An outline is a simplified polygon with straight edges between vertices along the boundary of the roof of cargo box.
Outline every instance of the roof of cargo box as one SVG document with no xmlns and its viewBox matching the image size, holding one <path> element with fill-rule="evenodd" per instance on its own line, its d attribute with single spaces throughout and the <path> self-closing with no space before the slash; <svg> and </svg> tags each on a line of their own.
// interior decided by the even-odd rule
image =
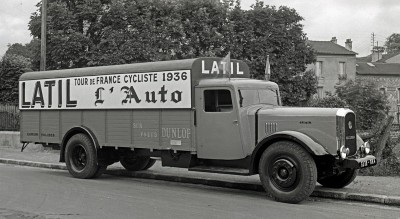
<svg viewBox="0 0 400 219">
<path fill-rule="evenodd" d="M 161 72 L 180 70 L 192 70 L 192 80 L 195 80 L 203 78 L 217 78 L 228 77 L 228 74 L 224 74 L 221 68 L 227 65 L 221 65 L 223 58 L 214 58 L 209 57 L 205 58 L 201 58 L 180 60 L 165 61 L 141 63 L 117 65 L 103 66 L 59 70 L 54 70 L 33 72 L 29 72 L 22 74 L 19 80 L 37 80 L 41 79 L 64 78 L 74 77 L 91 76 L 106 75 L 117 74 L 138 73 Z M 244 78 L 249 78 L 250 74 L 248 66 L 243 61 L 231 59 L 231 77 Z"/>
</svg>

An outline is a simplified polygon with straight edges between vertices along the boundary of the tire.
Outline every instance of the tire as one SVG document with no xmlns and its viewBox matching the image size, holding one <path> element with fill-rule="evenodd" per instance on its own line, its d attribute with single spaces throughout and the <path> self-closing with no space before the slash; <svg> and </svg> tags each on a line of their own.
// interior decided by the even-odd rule
<svg viewBox="0 0 400 219">
<path fill-rule="evenodd" d="M 260 159 L 259 166 L 259 173 L 261 182 L 266 192 L 273 197 L 276 201 L 288 203 L 298 203 L 309 197 L 314 190 L 317 179 L 317 170 L 315 162 L 309 153 L 299 145 L 293 142 L 285 141 L 280 141 L 272 144 L 264 151 Z"/>
<path fill-rule="evenodd" d="M 135 171 L 146 170 L 144 169 L 148 166 L 152 159 L 150 157 L 138 156 L 124 156 L 120 158 L 120 162 L 121 164 L 126 170 L 131 171 Z M 147 169 L 151 167 L 153 165 L 150 165 Z"/>
<path fill-rule="evenodd" d="M 108 166 L 103 165 L 99 165 L 97 170 L 95 174 L 94 174 L 92 178 L 97 178 L 99 177 L 106 171 L 107 167 Z"/>
<path fill-rule="evenodd" d="M 148 163 L 142 170 L 146 170 L 150 168 L 155 164 L 156 160 L 157 159 L 150 159 Z"/>
<path fill-rule="evenodd" d="M 84 134 L 80 133 L 81 134 L 76 134 L 70 138 L 66 145 L 65 159 L 67 168 L 71 175 L 77 178 L 86 179 L 100 176 L 101 169 L 97 163 L 97 154 L 95 149 L 94 144 L 88 136 Z"/>
<path fill-rule="evenodd" d="M 346 169 L 345 171 L 337 175 L 335 175 L 327 177 L 320 179 L 317 180 L 322 186 L 330 188 L 342 188 L 348 185 L 352 182 L 353 182 L 356 177 L 358 174 L 358 170 L 354 169 Z"/>
</svg>

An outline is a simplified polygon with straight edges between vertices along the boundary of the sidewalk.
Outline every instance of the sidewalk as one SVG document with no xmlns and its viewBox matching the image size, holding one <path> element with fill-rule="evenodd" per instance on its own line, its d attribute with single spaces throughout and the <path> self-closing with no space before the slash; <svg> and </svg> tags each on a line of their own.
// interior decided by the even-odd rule
<svg viewBox="0 0 400 219">
<path fill-rule="evenodd" d="M 135 172 L 131 172 L 125 171 L 119 163 L 114 164 L 108 167 L 107 174 L 140 178 L 154 179 L 170 181 L 205 185 L 257 191 L 264 191 L 260 183 L 258 175 L 250 176 L 240 176 L 189 171 L 185 169 L 166 167 L 162 167 L 159 161 L 152 168 L 147 171 Z M 345 188 L 341 189 L 330 189 L 324 188 L 318 185 L 311 196 L 317 197 L 338 199 L 360 201 L 377 203 L 400 206 L 400 177 L 380 177 L 358 176 L 355 181 Z M 66 169 L 65 164 L 58 162 L 59 158 L 59 151 L 50 149 L 44 150 L 39 146 L 33 146 L 29 145 L 22 153 L 19 149 L 0 146 L 0 163 L 7 163 L 11 164 L 58 169 Z"/>
</svg>

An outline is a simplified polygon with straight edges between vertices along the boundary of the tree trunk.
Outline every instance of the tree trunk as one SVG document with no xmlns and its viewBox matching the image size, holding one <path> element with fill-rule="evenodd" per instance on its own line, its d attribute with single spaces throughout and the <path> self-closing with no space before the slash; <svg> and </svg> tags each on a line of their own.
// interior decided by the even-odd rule
<svg viewBox="0 0 400 219">
<path fill-rule="evenodd" d="M 382 134 L 382 136 L 379 140 L 377 149 L 375 154 L 377 159 L 381 160 L 382 156 L 382 153 L 388 139 L 390 135 L 391 126 L 392 126 L 394 119 L 394 117 L 393 116 L 389 116 L 388 119 L 386 126 Z"/>
</svg>

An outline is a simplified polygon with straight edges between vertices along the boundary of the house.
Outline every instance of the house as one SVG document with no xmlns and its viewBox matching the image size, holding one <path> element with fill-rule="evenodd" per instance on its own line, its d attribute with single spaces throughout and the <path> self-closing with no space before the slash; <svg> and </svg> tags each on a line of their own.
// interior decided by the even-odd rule
<svg viewBox="0 0 400 219">
<path fill-rule="evenodd" d="M 341 84 L 350 79 L 355 80 L 356 74 L 356 52 L 352 51 L 352 43 L 351 39 L 347 39 L 345 43 L 345 47 L 338 45 L 336 37 L 333 37 L 331 41 L 308 41 L 309 45 L 312 47 L 315 52 L 316 56 L 316 62 L 308 66 L 307 70 L 314 70 L 318 80 L 317 94 L 319 98 L 323 98 L 327 92 L 335 93 L 335 87 Z"/>
<path fill-rule="evenodd" d="M 395 122 L 399 123 L 400 117 L 400 63 L 396 63 L 364 62 L 357 62 L 356 69 L 356 80 L 359 81 L 372 80 L 377 86 L 379 90 L 387 95 L 389 101 L 390 109 L 389 114 L 395 116 Z"/>
<path fill-rule="evenodd" d="M 383 54 L 378 51 L 373 51 L 372 54 L 368 55 L 369 56 L 361 57 L 357 58 L 357 62 L 365 62 L 365 63 L 369 62 L 390 63 L 399 63 L 400 65 L 400 51 L 395 52 L 391 53 Z"/>
</svg>

